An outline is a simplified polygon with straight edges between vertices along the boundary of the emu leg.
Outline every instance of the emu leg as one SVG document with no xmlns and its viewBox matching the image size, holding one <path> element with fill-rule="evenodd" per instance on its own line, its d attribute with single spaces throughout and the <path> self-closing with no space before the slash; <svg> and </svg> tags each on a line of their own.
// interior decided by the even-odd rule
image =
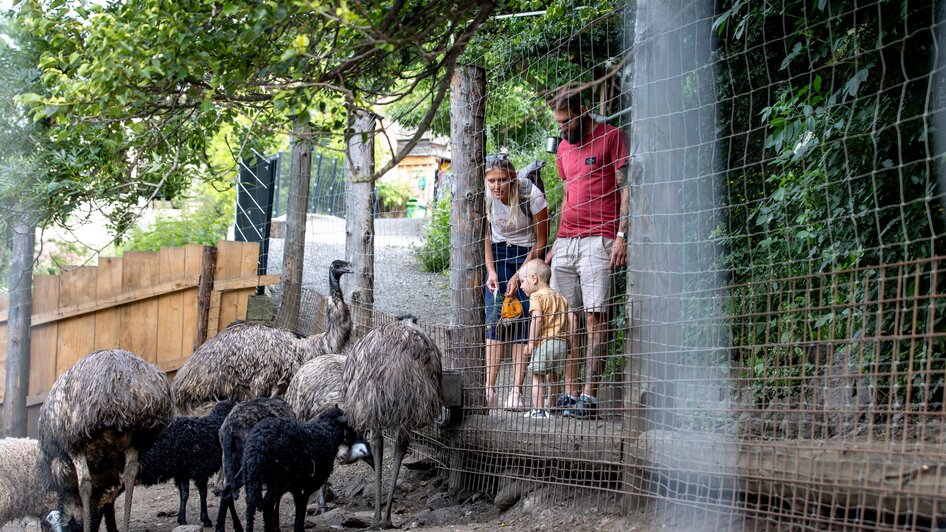
<svg viewBox="0 0 946 532">
<path fill-rule="evenodd" d="M 201 522 L 204 527 L 212 527 L 213 523 L 209 517 L 207 507 L 207 501 L 208 479 L 195 479 L 195 484 L 198 490 L 200 501 L 200 518 Z"/>
<path fill-rule="evenodd" d="M 132 499 L 135 482 L 138 474 L 139 466 L 137 449 L 131 447 L 126 450 L 125 457 L 125 466 L 122 478 L 125 489 L 124 512 L 124 532 L 130 532 L 129 528 L 130 524 Z"/>
<path fill-rule="evenodd" d="M 383 451 L 383 436 L 380 430 L 372 430 L 372 452 L 375 456 L 376 464 L 375 472 L 376 476 L 375 505 L 375 512 L 371 528 L 375 528 L 379 527 L 381 520 L 381 499 L 382 477 Z"/>
<path fill-rule="evenodd" d="M 91 504 L 92 483 L 87 458 L 83 453 L 79 455 L 72 457 L 73 463 L 76 471 L 78 484 L 78 489 L 83 509 L 83 524 L 84 532 L 91 532 L 92 519 Z"/>
<path fill-rule="evenodd" d="M 179 492 L 179 510 L 177 518 L 177 523 L 180 525 L 186 525 L 186 507 L 189 496 L 189 479 L 184 481 L 176 481 Z"/>
<path fill-rule="evenodd" d="M 294 492 L 293 495 L 295 509 L 294 532 L 304 532 L 305 524 L 305 517 L 307 504 L 311 494 L 310 492 L 303 492 Z"/>
<path fill-rule="evenodd" d="M 386 529 L 393 528 L 391 520 L 391 514 L 397 479 L 403 458 L 409 445 L 410 440 L 409 435 L 406 430 L 399 429 L 397 433 L 396 443 L 392 475 L 385 513 L 384 519 L 381 524 L 381 528 Z"/>
</svg>

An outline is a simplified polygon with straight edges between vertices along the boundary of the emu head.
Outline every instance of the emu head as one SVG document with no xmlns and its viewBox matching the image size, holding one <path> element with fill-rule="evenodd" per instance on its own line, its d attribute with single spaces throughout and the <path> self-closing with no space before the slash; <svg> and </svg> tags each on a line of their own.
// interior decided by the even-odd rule
<svg viewBox="0 0 946 532">
<path fill-rule="evenodd" d="M 329 284 L 332 297 L 340 300 L 342 296 L 340 285 L 340 279 L 343 274 L 348 273 L 354 273 L 349 262 L 342 260 L 334 260 L 329 269 Z"/>
</svg>

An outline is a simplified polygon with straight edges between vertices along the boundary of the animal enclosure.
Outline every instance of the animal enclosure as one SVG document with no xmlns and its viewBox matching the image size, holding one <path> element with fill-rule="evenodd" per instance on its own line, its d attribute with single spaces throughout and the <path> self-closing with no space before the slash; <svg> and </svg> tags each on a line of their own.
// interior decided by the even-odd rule
<svg viewBox="0 0 946 532">
<path fill-rule="evenodd" d="M 854 1 L 759 4 L 743 2 L 640 2 L 574 10 L 570 23 L 548 29 L 543 19 L 504 20 L 505 56 L 486 70 L 468 67 L 459 71 L 450 94 L 459 113 L 433 129 L 452 133 L 449 201 L 434 212 L 431 228 L 444 219 L 446 230 L 429 237 L 450 260 L 450 299 L 439 322 L 423 324 L 444 351 L 444 367 L 461 374 L 463 406 L 438 426 L 415 436 L 416 448 L 450 473 L 453 488 L 508 495 L 514 482 L 551 503 L 569 503 L 577 492 L 594 494 L 598 502 L 575 510 L 593 513 L 639 513 L 684 529 L 711 530 L 931 530 L 946 527 L 946 281 L 944 277 L 944 135 L 944 15 L 935 2 Z M 630 153 L 628 267 L 612 277 L 616 289 L 608 303 L 606 351 L 594 418 L 567 417 L 560 409 L 547 419 L 533 419 L 503 407 L 513 385 L 508 340 L 499 382 L 499 404 L 486 403 L 484 220 L 484 155 L 505 148 L 518 169 L 536 159 L 546 160 L 545 185 L 553 225 L 562 205 L 562 182 L 544 141 L 557 130 L 543 98 L 563 83 L 582 88 L 587 109 L 625 133 Z M 315 225 L 318 241 L 365 236 L 323 232 Z M 378 271 L 386 242 L 377 238 L 372 251 Z M 375 324 L 392 318 L 374 309 Z"/>
<path fill-rule="evenodd" d="M 245 318 L 248 297 L 260 286 L 275 283 L 278 276 L 257 276 L 259 244 L 221 241 L 216 248 L 195 245 L 179 248 L 165 248 L 155 252 L 132 252 L 120 257 L 101 257 L 97 266 L 85 266 L 71 269 L 60 275 L 40 275 L 34 277 L 28 405 L 30 435 L 34 434 L 38 409 L 55 379 L 83 356 L 97 349 L 119 348 L 131 351 L 172 375 L 202 342 L 233 321 Z M 6 370 L 6 326 L 8 299 L 4 293 L 0 298 L 0 383 Z"/>
</svg>

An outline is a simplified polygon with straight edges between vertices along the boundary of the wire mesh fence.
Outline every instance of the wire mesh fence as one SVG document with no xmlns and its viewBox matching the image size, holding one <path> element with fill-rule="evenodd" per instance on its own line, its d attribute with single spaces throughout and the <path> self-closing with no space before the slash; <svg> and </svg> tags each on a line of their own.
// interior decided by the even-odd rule
<svg viewBox="0 0 946 532">
<path fill-rule="evenodd" d="M 646 2 L 578 9 L 564 26 L 517 19 L 494 19 L 496 33 L 526 32 L 536 38 L 512 42 L 503 62 L 487 69 L 483 120 L 476 129 L 492 159 L 451 149 L 454 163 L 467 155 L 478 162 L 468 175 L 456 171 L 426 230 L 411 237 L 418 248 L 415 266 L 426 266 L 424 245 L 446 257 L 472 297 L 439 300 L 442 319 L 422 323 L 440 346 L 448 368 L 464 377 L 462 417 L 415 435 L 415 446 L 472 489 L 504 498 L 514 491 L 598 514 L 632 513 L 688 529 L 721 530 L 937 529 L 946 526 L 946 390 L 943 174 L 943 12 L 935 2 L 841 1 L 837 2 Z M 503 290 L 496 296 L 486 287 L 493 270 L 504 268 L 525 278 L 521 260 L 539 246 L 547 219 L 552 287 L 568 294 L 576 328 L 548 378 L 553 390 L 532 385 L 538 343 L 526 317 L 491 331 Z M 572 287 L 562 280 L 569 243 L 591 240 L 604 265 Z M 533 161 L 544 161 L 542 199 L 524 209 L 513 190 L 522 190 L 528 203 L 541 194 L 512 176 Z M 584 108 L 564 115 L 547 103 L 562 85 L 581 95 Z M 480 226 L 479 254 L 458 255 L 456 235 L 468 238 Z M 528 229 L 505 241 L 495 227 L 521 215 Z M 475 323 L 458 323 L 457 301 L 471 302 Z M 479 206 L 474 219 L 456 219 L 457 202 Z M 375 305 L 375 324 L 405 309 Z M 626 244 L 627 267 L 613 267 L 613 249 Z M 613 145 L 598 146 L 614 127 Z M 493 164 L 502 152 L 512 167 Z M 386 241 L 375 239 L 376 259 Z"/>
</svg>

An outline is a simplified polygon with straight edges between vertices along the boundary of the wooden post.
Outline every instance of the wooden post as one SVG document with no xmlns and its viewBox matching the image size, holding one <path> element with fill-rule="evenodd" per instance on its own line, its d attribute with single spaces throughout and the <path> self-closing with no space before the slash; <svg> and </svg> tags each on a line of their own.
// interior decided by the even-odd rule
<svg viewBox="0 0 946 532">
<path fill-rule="evenodd" d="M 349 126 L 346 131 L 348 151 L 347 155 L 349 179 L 346 220 L 346 256 L 351 263 L 354 273 L 352 277 L 350 298 L 355 338 L 364 335 L 372 326 L 374 270 L 374 226 L 373 222 L 374 182 L 371 177 L 374 172 L 374 130 L 377 116 L 367 110 L 352 108 L 349 114 Z"/>
<path fill-rule="evenodd" d="M 210 246 L 204 246 L 201 259 L 201 272 L 198 286 L 197 307 L 197 322 L 193 350 L 196 351 L 203 343 L 206 340 L 208 332 L 210 304 L 213 288 L 217 254 L 217 248 Z"/>
<path fill-rule="evenodd" d="M 485 381 L 484 320 L 484 306 L 483 287 L 485 283 L 483 242 L 484 236 L 484 194 L 485 112 L 486 96 L 485 69 L 473 66 L 458 66 L 454 73 L 451 88 L 451 149 L 453 173 L 451 196 L 451 243 L 450 266 L 452 344 L 453 348 L 444 368 L 462 371 L 464 404 L 473 407 L 485 405 L 483 387 Z M 462 486 L 462 456 L 454 450 L 450 460 L 451 473 L 448 482 L 448 489 L 455 497 Z"/>
<path fill-rule="evenodd" d="M 27 437 L 27 406 L 26 402 L 29 385 L 30 365 L 30 341 L 32 294 L 32 271 L 35 242 L 35 226 L 32 222 L 28 213 L 17 208 L 14 215 L 18 218 L 13 227 L 13 250 L 9 281 L 10 298 L 7 347 L 7 370 L 3 408 L 2 433 L 4 437 Z"/>
<path fill-rule="evenodd" d="M 294 143 L 292 148 L 289 192 L 287 206 L 286 229 L 283 254 L 281 288 L 281 301 L 276 320 L 277 325 L 294 331 L 298 329 L 298 324 L 301 302 L 301 292 L 305 245 L 305 236 L 311 172 L 312 142 L 313 133 L 308 126 L 300 123 L 294 129 Z"/>
</svg>

